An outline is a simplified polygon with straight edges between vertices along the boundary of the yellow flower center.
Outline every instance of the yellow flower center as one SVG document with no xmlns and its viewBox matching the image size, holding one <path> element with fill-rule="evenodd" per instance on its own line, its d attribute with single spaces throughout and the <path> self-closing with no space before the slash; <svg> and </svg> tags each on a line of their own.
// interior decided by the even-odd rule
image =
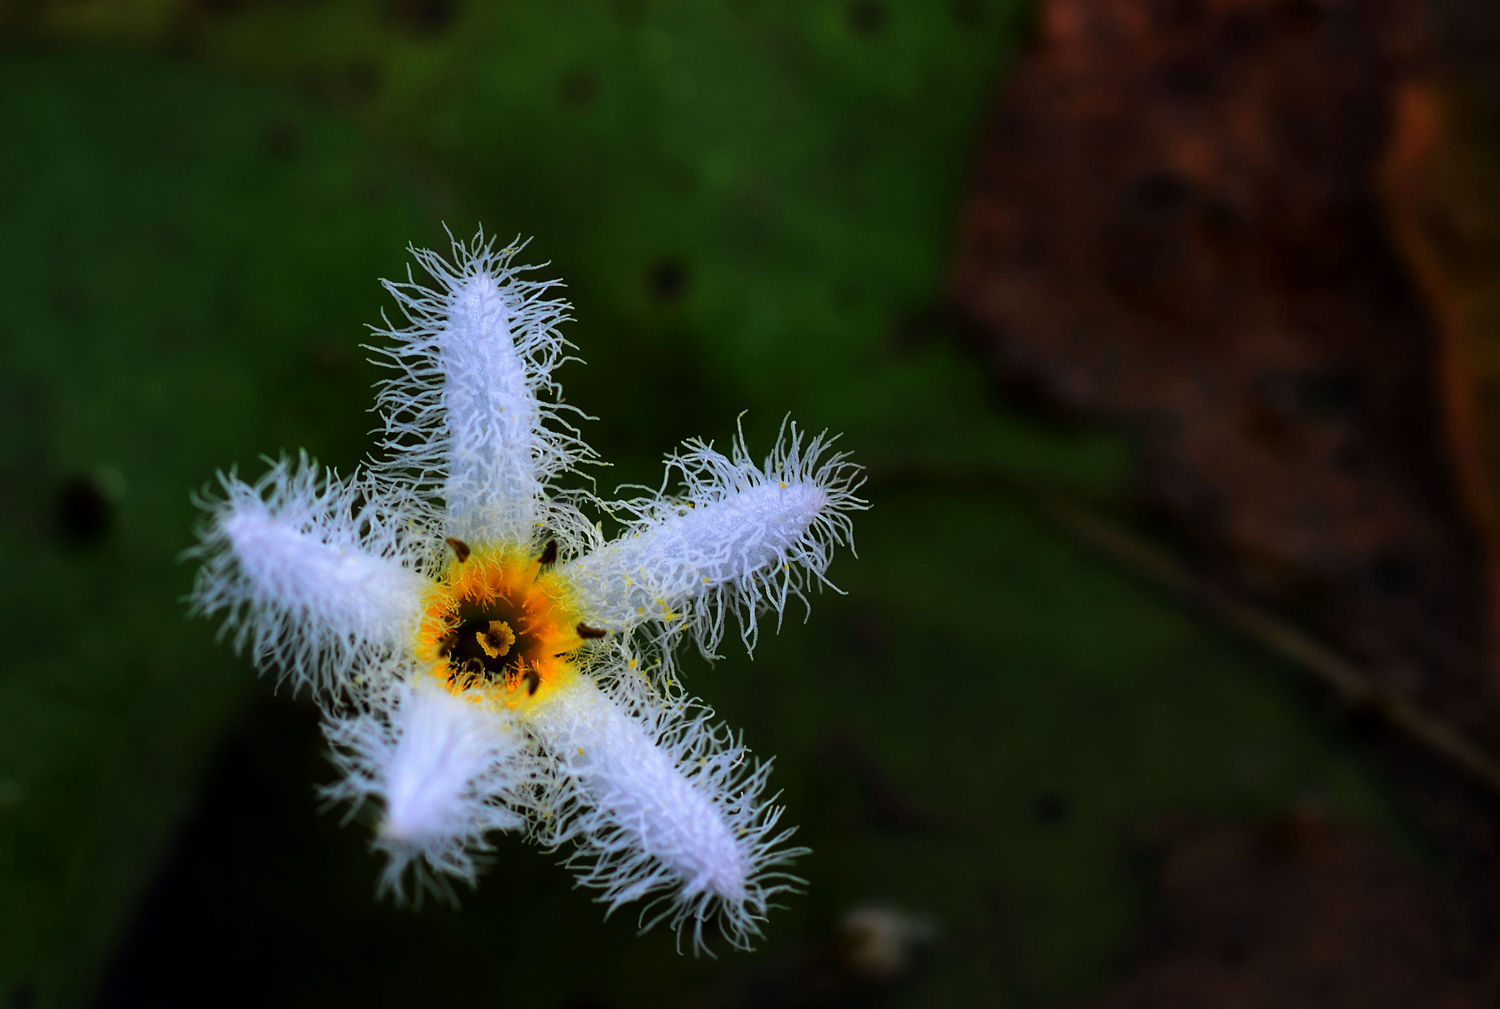
<svg viewBox="0 0 1500 1009">
<path fill-rule="evenodd" d="M 540 557 L 505 545 L 473 545 L 451 540 L 455 556 L 426 594 L 415 652 L 427 672 L 454 693 L 512 707 L 532 704 L 576 674 L 571 655 L 596 631 L 582 624 L 567 583 L 550 569 L 557 552 L 551 543 Z"/>
</svg>

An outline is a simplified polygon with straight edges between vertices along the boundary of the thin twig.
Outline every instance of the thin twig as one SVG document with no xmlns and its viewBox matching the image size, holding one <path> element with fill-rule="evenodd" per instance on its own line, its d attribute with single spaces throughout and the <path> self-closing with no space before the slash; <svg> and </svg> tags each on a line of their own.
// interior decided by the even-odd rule
<svg viewBox="0 0 1500 1009">
<path fill-rule="evenodd" d="M 1271 612 L 1238 599 L 1199 576 L 1124 527 L 1069 501 L 1048 495 L 1037 501 L 1048 516 L 1085 542 L 1178 595 L 1199 605 L 1215 618 L 1332 688 L 1345 703 L 1371 712 L 1442 759 L 1464 771 L 1496 795 L 1500 795 L 1500 763 L 1441 720 L 1425 712 L 1394 690 L 1376 685 L 1350 661 Z"/>
</svg>

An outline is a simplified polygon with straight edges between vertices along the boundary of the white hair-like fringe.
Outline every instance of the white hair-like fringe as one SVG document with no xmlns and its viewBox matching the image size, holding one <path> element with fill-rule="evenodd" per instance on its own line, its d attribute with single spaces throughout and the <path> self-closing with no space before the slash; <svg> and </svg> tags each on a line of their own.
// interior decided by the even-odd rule
<svg viewBox="0 0 1500 1009">
<path fill-rule="evenodd" d="M 295 461 L 282 457 L 254 485 L 241 481 L 233 471 L 219 474 L 219 492 L 200 495 L 197 503 L 209 512 L 196 545 L 186 555 L 202 562 L 189 600 L 195 613 L 225 615 L 220 634 L 228 636 L 235 649 L 298 690 L 306 688 L 317 694 L 341 692 L 367 670 L 386 666 L 415 627 L 417 605 L 427 582 L 426 557 L 412 548 L 411 530 L 425 518 L 416 502 L 394 488 L 376 485 L 363 474 L 347 480 L 322 469 L 303 452 Z"/>
</svg>

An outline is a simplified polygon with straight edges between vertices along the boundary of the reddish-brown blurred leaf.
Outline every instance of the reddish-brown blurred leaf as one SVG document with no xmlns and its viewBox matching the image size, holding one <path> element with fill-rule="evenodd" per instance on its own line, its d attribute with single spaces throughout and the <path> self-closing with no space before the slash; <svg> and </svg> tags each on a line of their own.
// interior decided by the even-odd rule
<svg viewBox="0 0 1500 1009">
<path fill-rule="evenodd" d="M 1489 673 L 1490 596 L 1486 544 L 1460 464 L 1455 465 L 1439 381 L 1450 361 L 1446 317 L 1384 211 L 1391 201 L 1390 145 L 1411 87 L 1432 69 L 1417 0 L 1046 0 L 1035 49 L 1009 79 L 985 133 L 961 235 L 953 297 L 1003 388 L 1068 412 L 1123 421 L 1138 433 L 1143 459 L 1138 498 L 1195 564 L 1225 586 L 1267 602 L 1360 662 L 1381 689 L 1398 692 L 1500 752 L 1500 680 Z"/>
<path fill-rule="evenodd" d="M 1377 837 L 1354 826 L 1331 821 L 1315 807 L 1294 809 L 1266 823 L 1224 827 L 1178 826 L 1164 831 L 1153 854 L 1161 861 L 1153 884 L 1154 918 L 1130 974 L 1092 1003 L 1098 1009 L 1131 1009 L 1167 1006 L 1213 1006 L 1222 1009 L 1269 1009 L 1288 1006 L 1371 1009 L 1423 1006 L 1453 1009 L 1494 1005 L 1496 973 L 1479 962 L 1462 963 L 1454 956 L 1453 930 L 1436 887 Z"/>
</svg>

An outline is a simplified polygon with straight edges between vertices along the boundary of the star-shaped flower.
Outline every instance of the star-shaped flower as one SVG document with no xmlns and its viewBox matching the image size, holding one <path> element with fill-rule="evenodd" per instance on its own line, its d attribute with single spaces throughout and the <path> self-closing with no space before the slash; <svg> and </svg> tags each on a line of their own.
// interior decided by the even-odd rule
<svg viewBox="0 0 1500 1009">
<path fill-rule="evenodd" d="M 556 331 L 570 309 L 530 272 L 482 236 L 454 245 L 451 263 L 432 251 L 412 251 L 433 284 L 385 282 L 406 316 L 406 325 L 375 330 L 390 343 L 374 349 L 394 371 L 379 389 L 383 456 L 347 480 L 320 469 L 305 456 L 277 463 L 254 485 L 223 474 L 194 554 L 203 560 L 193 596 L 198 611 L 225 614 L 225 631 L 260 667 L 315 693 L 342 780 L 325 791 L 359 808 L 372 799 L 380 815 L 374 846 L 388 857 L 380 886 L 402 897 L 410 884 L 443 891 L 450 876 L 472 884 L 493 831 L 517 829 L 544 847 L 569 849 L 568 863 L 610 908 L 643 899 L 642 928 L 666 920 L 699 949 L 711 924 L 740 948 L 757 936 L 773 896 L 799 883 L 784 867 L 805 849 L 791 847 L 776 805 L 760 800 L 770 770 L 674 682 L 670 651 L 685 636 L 711 656 L 733 614 L 748 649 L 755 644 L 758 617 L 823 584 L 833 548 L 849 543 L 861 472 L 821 436 L 806 438 L 789 424 L 764 462 L 754 462 L 738 435 L 728 456 L 697 440 L 666 459 L 681 488 L 608 503 L 560 482 L 592 458 L 552 375 L 571 347 Z M 625 531 L 608 543 L 583 508 L 598 508 L 622 522 Z"/>
</svg>

